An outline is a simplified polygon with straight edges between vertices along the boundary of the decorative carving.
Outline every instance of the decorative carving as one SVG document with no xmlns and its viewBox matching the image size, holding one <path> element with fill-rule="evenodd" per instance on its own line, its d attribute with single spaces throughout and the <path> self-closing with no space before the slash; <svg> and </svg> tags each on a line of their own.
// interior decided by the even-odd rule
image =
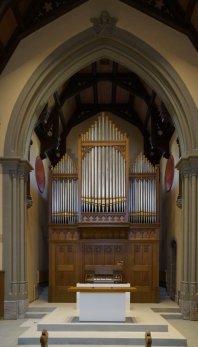
<svg viewBox="0 0 198 347">
<path fill-rule="evenodd" d="M 129 236 L 128 234 L 129 240 L 137 239 L 136 240 L 140 239 L 140 240 L 144 239 L 157 240 L 159 239 L 159 233 L 158 229 L 149 229 L 145 230 L 145 229 L 142 230 L 138 229 L 134 229 L 129 231 Z"/>
<path fill-rule="evenodd" d="M 60 241 L 73 240 L 78 240 L 79 238 L 79 232 L 76 230 L 57 230 L 49 229 L 49 239 L 52 240 Z"/>
<path fill-rule="evenodd" d="M 31 195 L 27 195 L 26 198 L 26 206 L 27 208 L 31 208 L 33 204 L 33 201 Z"/>
<path fill-rule="evenodd" d="M 118 20 L 117 18 L 113 17 L 111 17 L 107 11 L 102 11 L 100 16 L 99 18 L 93 17 L 89 20 L 93 23 L 93 27 L 97 35 L 105 34 L 107 35 L 111 35 L 115 29 L 116 24 Z"/>
<path fill-rule="evenodd" d="M 81 216 L 81 223 L 90 223 L 88 224 L 95 223 L 119 223 L 125 223 L 126 221 L 126 214 L 124 213 L 104 213 L 96 214 L 82 213 Z"/>
<path fill-rule="evenodd" d="M 176 201 L 176 206 L 181 209 L 182 207 L 182 196 L 183 195 L 179 194 Z"/>
</svg>

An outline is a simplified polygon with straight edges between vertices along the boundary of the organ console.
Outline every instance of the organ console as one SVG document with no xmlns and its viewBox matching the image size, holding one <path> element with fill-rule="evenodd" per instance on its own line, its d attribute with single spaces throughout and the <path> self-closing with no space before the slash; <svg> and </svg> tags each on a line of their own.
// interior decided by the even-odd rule
<svg viewBox="0 0 198 347">
<path fill-rule="evenodd" d="M 76 282 L 103 281 L 133 282 L 132 285 L 142 287 L 142 292 L 135 297 L 139 301 L 158 301 L 158 270 L 159 216 L 159 167 L 152 165 L 141 152 L 131 164 L 129 160 L 129 142 L 127 133 L 122 133 L 109 117 L 102 114 L 87 130 L 79 135 L 78 158 L 74 158 L 66 154 L 51 171 L 49 175 L 49 251 L 50 255 L 49 268 L 49 301 L 73 301 L 72 296 L 64 296 L 61 288 L 66 285 L 75 285 Z M 120 260 L 124 260 L 123 272 L 105 274 L 103 270 L 100 274 L 95 271 L 87 271 L 87 266 L 106 265 L 115 266 Z"/>
<path fill-rule="evenodd" d="M 122 283 L 122 271 L 114 268 L 113 266 L 101 265 L 97 265 L 99 266 L 94 266 L 92 272 L 90 269 L 89 271 L 85 273 L 85 283 L 109 283 Z"/>
</svg>

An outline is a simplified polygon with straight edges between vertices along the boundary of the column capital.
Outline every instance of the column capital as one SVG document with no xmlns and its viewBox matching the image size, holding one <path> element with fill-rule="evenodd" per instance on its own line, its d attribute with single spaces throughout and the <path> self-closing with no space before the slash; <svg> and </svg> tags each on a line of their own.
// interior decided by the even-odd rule
<svg viewBox="0 0 198 347">
<path fill-rule="evenodd" d="M 30 172 L 33 168 L 27 160 L 23 160 L 19 158 L 12 158 L 9 157 L 5 158 L 0 158 L 0 172 L 3 176 L 2 183 L 2 200 L 6 195 L 5 204 L 6 202 L 6 207 L 4 211 L 3 226 L 5 245 L 3 255 L 3 260 L 5 271 L 5 290 L 4 313 L 6 319 L 14 318 L 15 319 L 23 317 L 27 306 L 26 304 L 28 299 L 27 282 L 27 269 L 26 240 L 27 236 L 26 227 L 26 207 L 25 203 L 26 199 L 26 181 Z M 13 309 L 14 314 L 10 311 L 11 306 Z M 7 255 L 9 253 L 9 260 L 8 262 Z"/>
<path fill-rule="evenodd" d="M 180 159 L 178 163 L 176 164 L 176 168 L 179 170 L 181 175 L 186 176 L 190 175 L 194 175 L 198 176 L 198 156 L 188 156 L 190 157 L 185 157 Z"/>
<path fill-rule="evenodd" d="M 2 168 L 3 172 L 3 173 L 8 174 L 20 175 L 21 176 L 26 175 L 33 170 L 33 168 L 29 162 L 30 161 L 25 160 L 22 160 L 19 158 L 0 157 L 0 164 Z"/>
</svg>

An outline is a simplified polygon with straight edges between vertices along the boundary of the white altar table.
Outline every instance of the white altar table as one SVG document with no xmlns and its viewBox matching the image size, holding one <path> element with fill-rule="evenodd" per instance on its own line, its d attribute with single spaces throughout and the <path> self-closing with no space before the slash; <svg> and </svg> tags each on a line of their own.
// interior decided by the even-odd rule
<svg viewBox="0 0 198 347">
<path fill-rule="evenodd" d="M 71 287 L 67 289 L 70 291 L 76 291 L 77 295 L 77 308 L 79 312 L 79 321 L 125 321 L 127 313 L 130 311 L 130 292 L 137 290 L 131 287 L 129 283 L 123 284 L 115 284 L 111 283 L 107 284 L 102 283 L 98 284 L 82 283 L 77 283 L 76 287 Z"/>
</svg>

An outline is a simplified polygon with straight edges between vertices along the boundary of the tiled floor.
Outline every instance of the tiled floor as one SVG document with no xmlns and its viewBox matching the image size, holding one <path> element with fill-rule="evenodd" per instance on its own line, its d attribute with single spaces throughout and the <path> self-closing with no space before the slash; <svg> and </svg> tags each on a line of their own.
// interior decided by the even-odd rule
<svg viewBox="0 0 198 347">
<path fill-rule="evenodd" d="M 145 313 L 149 305 L 158 316 L 160 322 L 161 316 L 166 319 L 168 323 L 184 336 L 187 337 L 188 347 L 198 347 L 198 322 L 192 321 L 183 320 L 178 316 L 178 308 L 177 304 L 170 300 L 167 299 L 157 304 L 136 304 L 132 304 L 132 308 L 137 309 L 140 305 L 143 311 L 145 306 Z M 19 336 L 26 332 L 29 327 L 37 324 L 42 318 L 36 318 L 36 315 L 35 318 L 29 318 L 17 320 L 4 320 L 0 321 L 0 346 L 11 347 L 17 347 L 17 342 L 18 336 Z M 37 307 L 53 307 L 57 304 L 48 304 L 45 299 L 41 299 L 36 301 L 29 306 L 32 311 Z M 76 347 L 77 346 L 72 344 L 72 347 Z M 35 344 L 31 346 L 36 346 Z M 52 344 L 48 346 L 53 346 Z M 111 347 L 116 347 L 112 345 Z M 58 347 L 58 345 L 55 346 Z"/>
</svg>

